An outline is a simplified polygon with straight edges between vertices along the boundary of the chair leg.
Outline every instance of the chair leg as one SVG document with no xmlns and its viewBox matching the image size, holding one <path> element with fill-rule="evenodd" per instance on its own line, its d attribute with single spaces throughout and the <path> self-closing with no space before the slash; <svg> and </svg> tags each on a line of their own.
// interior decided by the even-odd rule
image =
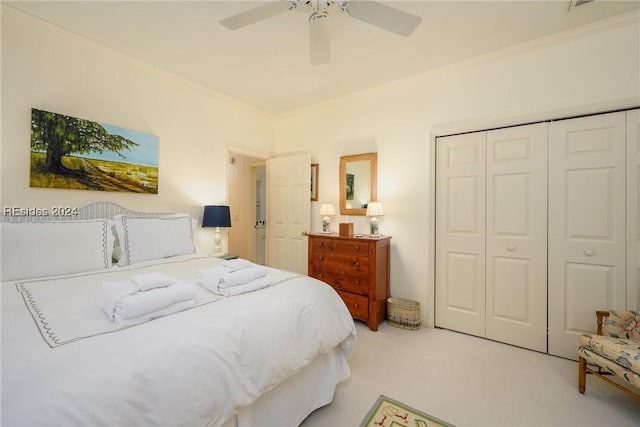
<svg viewBox="0 0 640 427">
<path fill-rule="evenodd" d="M 579 366 L 578 373 L 578 385 L 579 391 L 582 395 L 583 394 L 585 393 L 586 381 L 586 361 L 583 357 L 579 357 L 578 366 Z"/>
</svg>

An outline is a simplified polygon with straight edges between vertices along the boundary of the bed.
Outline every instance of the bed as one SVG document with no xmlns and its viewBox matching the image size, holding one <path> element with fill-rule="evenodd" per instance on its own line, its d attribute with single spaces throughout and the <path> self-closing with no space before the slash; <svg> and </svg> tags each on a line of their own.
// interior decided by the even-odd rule
<svg viewBox="0 0 640 427">
<path fill-rule="evenodd" d="M 270 286 L 232 296 L 221 296 L 199 285 L 204 274 L 226 261 L 197 252 L 193 240 L 193 221 L 185 215 L 133 212 L 112 203 L 98 202 L 59 217 L 49 213 L 35 217 L 28 215 L 5 215 L 1 224 L 2 291 L 2 425 L 83 425 L 295 426 L 300 424 L 310 412 L 332 401 L 336 385 L 350 375 L 347 360 L 355 345 L 356 335 L 353 321 L 343 302 L 331 287 L 307 276 L 267 267 Z M 101 304 L 105 283 L 129 283 L 130 278 L 160 274 L 194 286 L 192 306 L 131 325 L 120 326 L 109 318 Z"/>
</svg>

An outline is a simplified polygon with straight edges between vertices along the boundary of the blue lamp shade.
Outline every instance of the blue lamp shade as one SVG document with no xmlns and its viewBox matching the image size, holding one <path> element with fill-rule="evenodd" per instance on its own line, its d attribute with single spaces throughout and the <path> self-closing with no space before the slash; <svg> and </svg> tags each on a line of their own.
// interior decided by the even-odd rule
<svg viewBox="0 0 640 427">
<path fill-rule="evenodd" d="M 204 210 L 202 223 L 202 227 L 231 227 L 230 212 L 229 206 L 221 205 L 209 205 L 204 207 Z"/>
</svg>

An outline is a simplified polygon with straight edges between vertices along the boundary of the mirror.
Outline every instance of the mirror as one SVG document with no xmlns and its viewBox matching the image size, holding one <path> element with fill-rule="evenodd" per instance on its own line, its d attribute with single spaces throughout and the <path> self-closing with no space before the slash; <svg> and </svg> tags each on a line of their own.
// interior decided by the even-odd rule
<svg viewBox="0 0 640 427">
<path fill-rule="evenodd" d="M 362 216 L 366 215 L 366 210 L 367 204 L 371 201 L 377 201 L 377 153 L 368 153 L 356 155 L 344 156 L 340 158 L 340 170 L 339 174 L 340 190 L 340 215 L 358 215 Z"/>
</svg>

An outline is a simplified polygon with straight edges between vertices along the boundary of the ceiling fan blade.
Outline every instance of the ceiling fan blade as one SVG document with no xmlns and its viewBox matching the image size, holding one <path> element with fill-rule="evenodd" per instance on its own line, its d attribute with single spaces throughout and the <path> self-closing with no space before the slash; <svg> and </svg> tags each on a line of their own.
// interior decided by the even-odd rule
<svg viewBox="0 0 640 427">
<path fill-rule="evenodd" d="M 309 22 L 310 48 L 310 59 L 311 65 L 317 65 L 329 62 L 330 54 L 329 18 L 327 13 L 323 12 L 316 12 L 311 15 Z"/>
<path fill-rule="evenodd" d="M 244 27 L 280 14 L 286 12 L 292 8 L 292 3 L 284 1 L 272 1 L 224 19 L 220 20 L 219 23 L 230 30 L 235 30 Z"/>
<path fill-rule="evenodd" d="M 413 32 L 421 22 L 423 18 L 374 1 L 350 1 L 346 8 L 349 15 L 354 18 L 397 34 L 407 37 L 413 33 Z"/>
</svg>

